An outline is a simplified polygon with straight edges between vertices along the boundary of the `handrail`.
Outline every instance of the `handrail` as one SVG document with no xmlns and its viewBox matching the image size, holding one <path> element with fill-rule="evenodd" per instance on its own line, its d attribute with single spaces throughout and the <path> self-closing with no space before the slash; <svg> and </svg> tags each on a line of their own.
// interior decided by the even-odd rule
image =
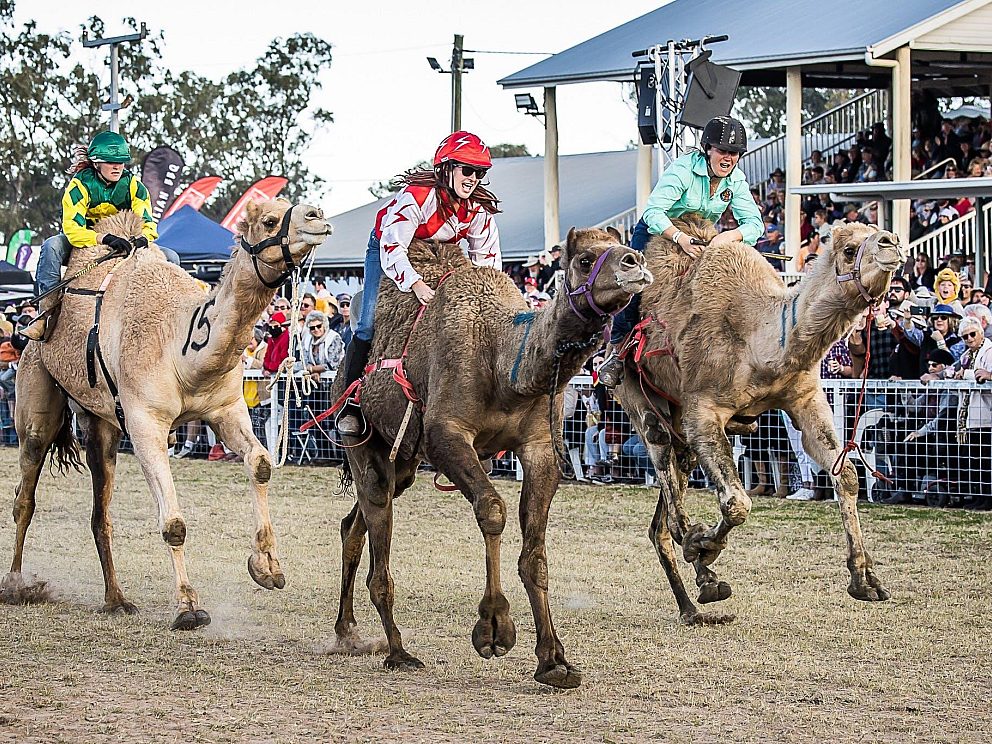
<svg viewBox="0 0 992 744">
<path fill-rule="evenodd" d="M 942 256 L 952 253 L 973 253 L 976 249 L 974 224 L 977 212 L 973 209 L 965 215 L 922 236 L 909 244 L 907 248 L 911 255 L 922 253 L 928 256 L 933 266 L 938 264 Z M 989 221 L 992 214 L 992 202 L 982 206 L 986 215 L 985 226 L 987 244 L 992 244 L 992 225 Z"/>
<path fill-rule="evenodd" d="M 854 97 L 834 108 L 811 118 L 802 124 L 803 128 L 810 126 L 835 114 L 845 108 L 850 107 L 859 102 L 879 93 L 879 89 L 873 89 Z"/>
<path fill-rule="evenodd" d="M 958 162 L 952 157 L 948 157 L 936 164 L 931 166 L 912 178 L 911 180 L 918 180 L 922 178 L 926 175 L 939 169 L 947 164 Z"/>
</svg>

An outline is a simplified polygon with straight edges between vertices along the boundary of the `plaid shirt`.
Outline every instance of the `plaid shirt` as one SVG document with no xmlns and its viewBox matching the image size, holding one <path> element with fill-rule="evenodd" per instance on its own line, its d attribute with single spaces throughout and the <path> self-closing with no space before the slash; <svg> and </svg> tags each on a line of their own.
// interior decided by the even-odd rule
<svg viewBox="0 0 992 744">
<path fill-rule="evenodd" d="M 876 328 L 872 328 L 870 340 L 870 354 L 868 374 L 869 379 L 887 379 L 891 376 L 890 367 L 890 361 L 898 342 L 890 329 L 880 330 Z"/>
</svg>

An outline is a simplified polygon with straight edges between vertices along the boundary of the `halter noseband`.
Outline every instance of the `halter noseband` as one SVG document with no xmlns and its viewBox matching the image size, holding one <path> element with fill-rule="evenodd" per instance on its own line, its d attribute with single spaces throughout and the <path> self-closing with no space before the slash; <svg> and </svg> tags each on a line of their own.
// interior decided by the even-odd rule
<svg viewBox="0 0 992 744">
<path fill-rule="evenodd" d="M 836 274 L 836 283 L 841 284 L 848 281 L 853 281 L 859 292 L 869 305 L 874 305 L 879 299 L 872 296 L 866 289 L 861 280 L 861 264 L 868 238 L 865 238 L 860 244 L 856 256 L 854 264 L 850 272 L 843 274 Z"/>
<path fill-rule="evenodd" d="M 585 322 L 591 320 L 577 305 L 573 298 L 579 295 L 583 295 L 589 307 L 597 316 L 602 318 L 615 316 L 624 309 L 630 300 L 614 312 L 608 312 L 601 309 L 595 302 L 592 287 L 608 256 L 616 246 L 611 246 L 600 255 L 584 283 L 574 289 L 569 288 L 567 271 L 565 275 L 564 287 L 570 306 L 575 315 Z"/>
<path fill-rule="evenodd" d="M 294 208 L 290 207 L 284 214 L 279 230 L 276 235 L 265 239 L 255 244 L 249 244 L 243 235 L 241 239 L 241 248 L 247 252 L 251 257 L 256 274 L 263 285 L 271 289 L 277 289 L 290 277 L 296 267 L 295 263 L 289 249 L 289 226 Z M 282 258 L 286 269 L 273 281 L 266 280 L 260 271 L 259 263 L 272 268 L 273 265 L 259 259 L 260 251 L 275 245 L 280 245 L 282 249 Z"/>
</svg>

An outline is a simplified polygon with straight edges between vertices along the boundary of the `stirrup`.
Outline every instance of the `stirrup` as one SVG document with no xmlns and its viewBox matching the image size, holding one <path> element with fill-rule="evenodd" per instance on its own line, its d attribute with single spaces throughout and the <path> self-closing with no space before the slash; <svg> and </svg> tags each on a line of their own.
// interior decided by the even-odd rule
<svg viewBox="0 0 992 744">
<path fill-rule="evenodd" d="M 36 341 L 43 342 L 47 339 L 49 327 L 49 310 L 41 313 L 20 331 L 21 335 L 29 339 Z"/>
<path fill-rule="evenodd" d="M 601 365 L 598 372 L 598 380 L 606 387 L 612 389 L 619 385 L 624 380 L 624 361 L 617 351 L 613 351 Z"/>
<path fill-rule="evenodd" d="M 360 406 L 349 399 L 337 414 L 334 420 L 335 427 L 342 436 L 356 437 L 360 437 L 366 434 L 369 427 Z"/>
</svg>

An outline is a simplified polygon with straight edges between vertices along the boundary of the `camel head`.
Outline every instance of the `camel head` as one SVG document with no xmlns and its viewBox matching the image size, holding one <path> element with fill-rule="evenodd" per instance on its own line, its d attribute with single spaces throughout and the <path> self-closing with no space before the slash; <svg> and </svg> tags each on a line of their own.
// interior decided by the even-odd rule
<svg viewBox="0 0 992 744">
<path fill-rule="evenodd" d="M 908 254 L 895 234 L 872 225 L 852 223 L 834 228 L 831 240 L 831 257 L 837 281 L 846 293 L 855 298 L 859 296 L 870 305 L 887 292 L 892 275 L 904 265 Z"/>
<path fill-rule="evenodd" d="M 596 228 L 570 229 L 562 256 L 562 266 L 565 272 L 565 284 L 563 291 L 576 315 L 586 321 L 592 316 L 605 317 L 616 313 L 629 303 L 633 295 L 641 292 L 653 282 L 653 276 L 646 266 L 643 254 L 622 244 L 622 235 L 611 227 L 604 231 Z"/>
<path fill-rule="evenodd" d="M 267 286 L 279 287 L 293 270 L 302 261 L 332 233 L 331 224 L 325 220 L 321 209 L 307 204 L 293 205 L 285 199 L 274 199 L 262 202 L 248 201 L 244 219 L 238 223 L 238 231 L 241 237 L 240 245 L 251 257 L 260 280 Z"/>
</svg>

